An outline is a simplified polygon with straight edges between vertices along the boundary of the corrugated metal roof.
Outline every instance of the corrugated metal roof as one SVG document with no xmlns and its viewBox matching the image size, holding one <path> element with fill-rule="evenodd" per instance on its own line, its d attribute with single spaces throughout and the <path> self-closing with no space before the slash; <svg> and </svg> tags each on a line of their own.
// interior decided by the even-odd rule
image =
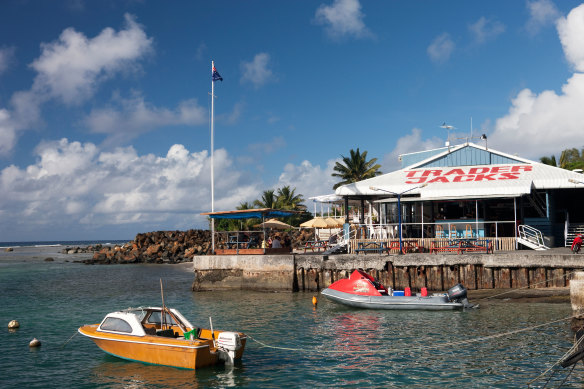
<svg viewBox="0 0 584 389">
<path fill-rule="evenodd" d="M 427 160 L 394 172 L 340 187 L 335 191 L 338 196 L 381 196 L 385 194 L 389 197 L 399 194 L 418 195 L 420 200 L 507 197 L 517 197 L 531 192 L 532 188 L 539 189 L 554 189 L 584 187 L 584 184 L 574 184 L 571 180 L 584 181 L 584 175 L 578 173 L 490 150 L 494 154 L 506 161 L 513 160 L 513 163 L 466 165 L 443 167 L 427 166 L 432 160 L 441 158 L 450 153 L 443 153 Z M 370 187 L 375 187 L 382 190 L 375 190 Z M 476 149 L 476 144 L 471 147 Z"/>
</svg>

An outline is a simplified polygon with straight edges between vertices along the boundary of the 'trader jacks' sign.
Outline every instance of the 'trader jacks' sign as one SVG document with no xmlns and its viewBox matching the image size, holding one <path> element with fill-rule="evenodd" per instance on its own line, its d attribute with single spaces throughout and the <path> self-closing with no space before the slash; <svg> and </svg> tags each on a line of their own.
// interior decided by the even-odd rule
<svg viewBox="0 0 584 389">
<path fill-rule="evenodd" d="M 437 183 L 466 182 L 498 181 L 499 180 L 519 179 L 522 172 L 532 171 L 532 166 L 528 165 L 515 165 L 511 166 L 491 166 L 462 168 L 446 169 L 438 169 L 414 170 L 406 172 L 406 184 Z"/>
</svg>

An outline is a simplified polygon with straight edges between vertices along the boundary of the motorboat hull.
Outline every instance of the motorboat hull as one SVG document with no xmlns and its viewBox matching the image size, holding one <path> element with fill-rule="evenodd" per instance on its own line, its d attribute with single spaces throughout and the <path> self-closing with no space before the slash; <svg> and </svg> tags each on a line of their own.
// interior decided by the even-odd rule
<svg viewBox="0 0 584 389">
<path fill-rule="evenodd" d="M 247 337 L 243 333 L 199 328 L 194 327 L 181 313 L 174 309 L 155 307 L 140 307 L 109 313 L 100 324 L 91 324 L 82 326 L 78 329 L 79 333 L 90 338 L 100 349 L 108 354 L 127 360 L 186 369 L 195 369 L 224 362 L 231 363 L 242 357 Z"/>
<path fill-rule="evenodd" d="M 398 310 L 458 310 L 464 308 L 464 304 L 459 302 L 450 302 L 446 295 L 434 296 L 373 296 L 357 295 L 338 291 L 333 289 L 328 288 L 320 292 L 327 298 L 337 303 L 360 308 Z"/>
<path fill-rule="evenodd" d="M 422 288 L 421 293 L 412 295 L 409 287 L 402 291 L 393 291 L 387 288 L 361 269 L 356 269 L 348 278 L 339 280 L 335 282 L 321 292 L 324 296 L 333 301 L 345 305 L 362 308 L 377 309 L 408 310 L 454 310 L 474 307 L 467 300 L 467 290 L 460 284 L 456 285 L 448 290 L 448 293 L 428 295 L 426 288 Z"/>
</svg>

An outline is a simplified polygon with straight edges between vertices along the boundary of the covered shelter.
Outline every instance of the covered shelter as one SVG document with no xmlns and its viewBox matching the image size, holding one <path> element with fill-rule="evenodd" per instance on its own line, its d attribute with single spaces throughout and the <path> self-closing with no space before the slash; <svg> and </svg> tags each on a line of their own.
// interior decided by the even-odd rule
<svg viewBox="0 0 584 389">
<path fill-rule="evenodd" d="M 468 142 L 460 145 L 401 155 L 402 169 L 337 188 L 335 195 L 343 197 L 347 210 L 349 201 L 360 201 L 362 210 L 358 224 L 362 230 L 360 238 L 377 238 L 376 231 L 394 232 L 397 224 L 403 225 L 402 238 L 419 239 L 434 239 L 458 237 L 490 238 L 496 240 L 500 249 L 516 249 L 519 225 L 533 227 L 541 232 L 548 246 L 563 246 L 571 242 L 570 233 L 584 226 L 584 210 L 578 204 L 584 194 L 584 177 L 581 173 L 550 166 Z M 374 210 L 365 219 L 365 202 Z M 349 224 L 350 218 L 347 212 L 345 222 Z M 403 216 L 403 220 L 398 220 L 398 215 Z"/>
<path fill-rule="evenodd" d="M 300 213 L 300 211 L 273 209 L 271 208 L 263 208 L 259 209 L 253 209 L 211 212 L 201 213 L 201 215 L 207 216 L 212 219 L 241 219 L 258 218 L 262 220 L 261 226 L 262 232 L 253 232 L 233 231 L 225 232 L 225 238 L 216 241 L 222 241 L 225 248 L 217 249 L 212 246 L 212 252 L 217 255 L 260 254 L 288 254 L 292 249 L 287 247 L 277 248 L 266 247 L 266 229 L 271 227 L 267 225 L 266 218 L 285 217 Z M 215 231 L 216 236 L 223 233 Z"/>
</svg>

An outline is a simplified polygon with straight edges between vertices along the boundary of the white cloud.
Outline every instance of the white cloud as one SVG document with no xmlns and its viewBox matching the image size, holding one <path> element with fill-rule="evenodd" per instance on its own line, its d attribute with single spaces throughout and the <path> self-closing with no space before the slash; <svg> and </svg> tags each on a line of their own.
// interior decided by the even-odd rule
<svg viewBox="0 0 584 389">
<path fill-rule="evenodd" d="M 255 154 L 259 157 L 259 156 L 267 154 L 271 154 L 283 148 L 286 146 L 286 142 L 283 136 L 279 136 L 272 138 L 269 142 L 248 144 L 248 150 Z"/>
<path fill-rule="evenodd" d="M 210 210 L 210 158 L 207 151 L 190 152 L 182 145 L 177 144 L 171 147 L 165 156 L 140 155 L 131 147 L 117 149 L 111 152 L 104 152 L 92 143 L 83 144 L 62 139 L 56 142 L 49 142 L 37 146 L 38 162 L 23 169 L 12 165 L 0 171 L 0 212 L 4 216 L 0 220 L 0 230 L 8 232 L 15 226 L 27 225 L 30 233 L 39 226 L 59 226 L 63 231 L 63 237 L 81 228 L 113 227 L 125 224 L 136 224 L 137 231 L 142 231 L 149 226 L 158 230 L 163 225 L 180 228 L 206 227 L 205 218 L 198 213 Z M 233 210 L 240 202 L 255 198 L 260 191 L 261 184 L 252 181 L 235 167 L 225 149 L 217 149 L 214 154 L 215 166 L 215 210 Z"/>
<path fill-rule="evenodd" d="M 346 36 L 358 38 L 371 38 L 375 36 L 372 33 L 366 26 L 363 20 L 365 15 L 361 12 L 361 3 L 357 0 L 334 0 L 332 5 L 322 5 L 316 10 L 315 19 L 316 23 L 325 26 L 326 33 L 333 39 L 338 39 Z"/>
<path fill-rule="evenodd" d="M 152 38 L 148 38 L 145 32 L 132 15 L 126 14 L 125 19 L 126 24 L 125 29 L 117 32 L 111 28 L 106 28 L 97 36 L 91 39 L 69 27 L 61 33 L 59 40 L 41 45 L 42 53 L 30 66 L 39 73 L 35 79 L 33 89 L 38 93 L 42 94 L 46 93 L 51 97 L 58 98 L 67 104 L 75 104 L 92 96 L 99 82 L 110 77 L 117 72 L 130 70 L 135 65 L 135 61 L 141 58 L 152 49 Z"/>
<path fill-rule="evenodd" d="M 38 73 L 30 90 L 14 92 L 10 100 L 10 109 L 0 107 L 3 114 L 0 120 L 0 155 L 6 155 L 10 153 L 22 131 L 41 124 L 41 106 L 52 98 L 58 99 L 67 104 L 77 104 L 92 96 L 99 83 L 119 72 L 124 72 L 136 68 L 136 61 L 151 51 L 152 39 L 147 37 L 144 31 L 131 15 L 125 14 L 126 28 L 117 32 L 110 28 L 106 28 L 97 36 L 91 39 L 71 28 L 64 30 L 57 41 L 40 45 L 42 49 L 41 55 L 30 65 Z M 192 102 L 185 102 L 179 108 L 183 121 L 194 122 L 200 114 Z M 4 59 L 9 51 L 0 51 L 0 68 L 6 63 Z"/>
<path fill-rule="evenodd" d="M 115 106 L 93 110 L 84 120 L 85 123 L 92 132 L 108 135 L 107 143 L 125 142 L 142 134 L 163 126 L 184 125 L 199 125 L 207 122 L 208 117 L 206 109 L 202 108 L 195 99 L 183 101 L 173 111 L 165 108 L 156 107 L 144 101 L 143 97 L 138 94 L 129 99 L 114 97 Z"/>
<path fill-rule="evenodd" d="M 14 125 L 11 120 L 10 113 L 5 109 L 0 109 L 0 155 L 5 155 L 9 153 L 15 145 L 16 139 L 17 129 Z"/>
<path fill-rule="evenodd" d="M 535 0 L 526 2 L 529 13 L 529 18 L 526 24 L 527 31 L 531 34 L 537 34 L 544 26 L 551 25 L 560 17 L 560 13 L 553 2 L 549 0 Z"/>
<path fill-rule="evenodd" d="M 490 20 L 484 17 L 480 17 L 478 21 L 471 25 L 469 25 L 469 31 L 474 35 L 474 40 L 477 44 L 481 44 L 485 42 L 490 39 L 493 39 L 497 36 L 501 34 L 505 31 L 505 26 L 501 22 Z"/>
<path fill-rule="evenodd" d="M 444 146 L 444 139 L 434 136 L 428 139 L 422 140 L 422 131 L 417 128 L 413 128 L 410 133 L 403 136 L 397 140 L 395 148 L 388 154 L 384 155 L 381 169 L 384 173 L 388 173 L 397 170 L 401 168 L 401 163 L 398 159 L 401 154 L 433 149 Z"/>
<path fill-rule="evenodd" d="M 580 147 L 582 143 L 582 123 L 584 123 L 584 73 L 576 73 L 562 86 L 560 94 L 548 89 L 538 94 L 526 88 L 519 92 L 514 99 L 507 115 L 497 120 L 495 124 L 495 131 L 489 138 L 493 141 L 492 145 L 497 147 L 501 150 L 513 153 L 518 152 L 531 158 L 537 159 L 542 156 L 561 152 L 565 148 Z M 584 4 L 573 9 L 566 18 L 561 18 L 557 24 L 558 33 L 563 46 L 566 57 L 577 72 L 584 72 L 584 46 L 581 39 L 584 34 Z"/>
<path fill-rule="evenodd" d="M 242 62 L 241 67 L 242 72 L 241 83 L 250 82 L 257 88 L 261 87 L 268 82 L 275 79 L 273 72 L 268 67 L 270 60 L 270 55 L 266 53 L 258 53 L 251 62 Z"/>
<path fill-rule="evenodd" d="M 15 50 L 14 47 L 3 47 L 5 48 L 0 48 L 0 75 L 6 71 L 13 62 L 14 60 L 14 54 Z"/>
<path fill-rule="evenodd" d="M 333 170 L 336 160 L 329 160 L 325 168 L 318 165 L 314 165 L 305 159 L 300 165 L 286 164 L 282 173 L 280 175 L 276 187 L 280 187 L 288 185 L 292 188 L 296 188 L 296 194 L 302 194 L 305 199 L 315 196 L 326 194 L 334 193 L 333 186 L 338 182 L 338 178 L 332 177 Z M 311 209 L 308 200 L 305 204 Z"/>
<path fill-rule="evenodd" d="M 564 51 L 566 58 L 576 71 L 580 72 L 584 72 L 584 3 L 570 11 L 567 17 L 561 18 L 557 21 L 557 27 L 559 35 Z"/>
<path fill-rule="evenodd" d="M 448 33 L 443 33 L 434 39 L 427 49 L 427 53 L 432 61 L 436 63 L 443 63 L 448 61 L 451 55 L 455 48 L 455 44 Z"/>
<path fill-rule="evenodd" d="M 518 152 L 523 155 L 536 159 L 544 155 L 552 154 L 573 146 L 580 147 L 582 143 L 582 123 L 584 123 L 584 74 L 576 73 L 563 86 L 560 94 L 550 90 L 544 91 L 538 95 L 529 89 L 522 90 L 512 102 L 508 114 L 496 121 L 494 133 L 488 138 L 493 140 L 493 146 L 503 151 L 513 153 Z"/>
</svg>

